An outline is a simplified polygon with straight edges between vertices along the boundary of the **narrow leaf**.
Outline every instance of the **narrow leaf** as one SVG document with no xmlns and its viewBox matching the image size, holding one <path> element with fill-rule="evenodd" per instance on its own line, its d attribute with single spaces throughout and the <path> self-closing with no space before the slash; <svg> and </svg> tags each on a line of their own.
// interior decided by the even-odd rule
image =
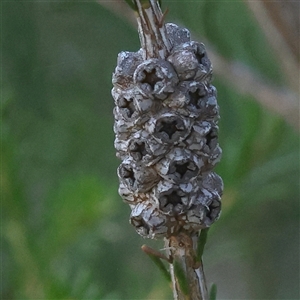
<svg viewBox="0 0 300 300">
<path fill-rule="evenodd" d="M 186 275 L 182 267 L 179 262 L 175 260 L 173 264 L 174 266 L 174 270 L 175 276 L 177 279 L 179 284 L 180 290 L 181 290 L 183 294 L 188 295 L 189 293 L 189 286 L 188 281 L 186 277 Z"/>
<path fill-rule="evenodd" d="M 203 255 L 204 249 L 207 239 L 208 232 L 209 228 L 206 228 L 201 230 L 200 235 L 198 239 L 197 256 L 197 261 L 200 261 Z"/>
<path fill-rule="evenodd" d="M 145 245 L 144 244 L 141 248 L 149 257 L 155 264 L 158 267 L 162 274 L 164 278 L 166 278 L 168 282 L 171 282 L 171 277 L 169 272 L 161 260 L 162 258 L 167 260 L 168 259 L 164 258 L 162 254 L 153 249 L 152 249 Z"/>
<path fill-rule="evenodd" d="M 216 284 L 213 283 L 210 289 L 209 296 L 209 300 L 216 300 L 217 291 L 217 287 Z"/>
</svg>

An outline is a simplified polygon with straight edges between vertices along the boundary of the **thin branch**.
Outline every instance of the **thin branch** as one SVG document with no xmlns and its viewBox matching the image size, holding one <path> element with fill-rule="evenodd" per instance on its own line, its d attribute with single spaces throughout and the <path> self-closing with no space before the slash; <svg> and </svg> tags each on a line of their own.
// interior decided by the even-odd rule
<svg viewBox="0 0 300 300">
<path fill-rule="evenodd" d="M 293 53 L 299 64 L 300 62 L 300 16 L 300 1 L 269 1 L 263 0 L 263 4 L 268 12 L 269 15 L 272 20 L 274 25 L 286 42 L 288 46 Z"/>
<path fill-rule="evenodd" d="M 164 17 L 158 4 L 156 0 L 149 0 L 149 3 L 146 8 L 139 0 L 134 0 L 135 3 L 138 10 L 137 13 L 138 14 L 137 18 L 139 35 L 142 48 L 144 51 L 144 59 L 155 58 L 160 58 L 165 59 L 169 53 L 171 48 L 170 42 L 168 39 L 165 26 L 163 20 Z"/>
<path fill-rule="evenodd" d="M 282 70 L 288 80 L 287 84 L 289 84 L 292 89 L 299 92 L 299 66 L 297 56 L 299 52 L 295 55 L 295 53 L 281 32 L 281 31 L 286 32 L 285 31 L 282 25 L 285 19 L 280 19 L 274 15 L 274 10 L 275 8 L 274 3 L 268 3 L 264 1 L 255 1 L 247 0 L 246 2 L 256 18 L 258 22 L 268 41 L 273 49 L 275 53 L 278 58 L 279 65 L 281 65 Z M 294 31 L 296 35 L 296 40 L 299 41 L 299 35 L 296 34 L 298 28 L 295 23 L 295 27 L 291 30 Z M 284 6 L 289 6 L 290 2 L 286 0 Z M 288 18 L 293 19 L 292 15 Z M 299 17 L 299 9 L 298 11 L 298 19 Z M 281 24 L 279 24 L 279 20 L 281 20 Z"/>
<path fill-rule="evenodd" d="M 244 64 L 236 61 L 228 61 L 216 53 L 208 49 L 210 57 L 214 64 L 214 73 L 230 86 L 234 87 L 237 91 L 243 95 L 250 95 L 261 105 L 271 111 L 281 116 L 289 124 L 295 129 L 299 131 L 299 95 L 284 87 L 278 87 L 268 82 L 262 75 L 251 70 Z"/>
<path fill-rule="evenodd" d="M 289 124 L 295 129 L 299 131 L 299 90 L 298 94 L 285 87 L 278 87 L 277 85 L 270 83 L 260 74 L 254 71 L 244 64 L 240 62 L 231 61 L 227 60 L 213 50 L 207 41 L 204 41 L 211 60 L 214 65 L 214 74 L 230 86 L 240 93 L 246 95 L 250 95 L 261 105 L 271 111 L 281 116 Z M 111 2 L 109 1 L 103 2 L 99 0 L 99 4 L 105 7 L 134 26 L 136 26 L 136 21 L 132 12 L 128 6 L 120 0 L 119 2 Z M 191 34 L 199 40 L 205 40 L 199 38 L 195 33 Z M 299 78 L 299 72 L 295 79 Z"/>
<path fill-rule="evenodd" d="M 197 260 L 197 244 L 198 236 L 197 234 L 191 237 L 183 233 L 176 236 L 172 236 L 168 239 L 165 240 L 166 251 L 172 262 L 170 270 L 173 284 L 173 295 L 175 300 L 208 300 L 208 295 L 206 281 L 203 268 L 202 260 Z"/>
</svg>

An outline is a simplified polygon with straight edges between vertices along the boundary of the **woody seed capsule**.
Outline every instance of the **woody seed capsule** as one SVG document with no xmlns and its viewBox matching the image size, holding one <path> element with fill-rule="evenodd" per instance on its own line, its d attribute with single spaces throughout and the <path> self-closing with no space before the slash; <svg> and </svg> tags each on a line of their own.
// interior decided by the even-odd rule
<svg viewBox="0 0 300 300">
<path fill-rule="evenodd" d="M 216 89 L 211 84 L 212 67 L 203 44 L 191 41 L 189 31 L 174 24 L 166 24 L 165 29 L 169 44 L 166 51 L 158 50 L 159 55 L 150 57 L 157 49 L 153 46 L 153 52 L 146 53 L 144 47 L 135 53 L 129 52 L 121 52 L 118 57 L 117 66 L 113 75 L 113 84 L 112 95 L 115 101 L 114 116 L 115 147 L 118 156 L 122 161 L 118 169 L 118 176 L 120 181 L 119 192 L 124 201 L 130 205 L 131 211 L 130 222 L 143 237 L 156 238 L 169 237 L 184 232 L 191 234 L 208 227 L 217 220 L 220 214 L 223 186 L 222 179 L 212 170 L 221 158 L 221 149 L 218 143 L 218 129 L 219 109 L 216 97 Z"/>
</svg>

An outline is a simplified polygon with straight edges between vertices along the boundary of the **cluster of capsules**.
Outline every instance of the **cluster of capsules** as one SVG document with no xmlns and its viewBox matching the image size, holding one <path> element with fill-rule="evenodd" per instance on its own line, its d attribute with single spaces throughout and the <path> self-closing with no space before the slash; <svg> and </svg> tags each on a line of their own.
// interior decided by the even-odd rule
<svg viewBox="0 0 300 300">
<path fill-rule="evenodd" d="M 181 232 L 193 233 L 210 226 L 219 216 L 221 208 L 221 198 L 223 187 L 222 179 L 212 170 L 221 158 L 221 150 L 218 143 L 218 130 L 219 108 L 217 103 L 215 87 L 211 85 L 212 67 L 203 44 L 191 40 L 189 30 L 168 22 L 166 29 L 172 48 L 166 59 L 154 58 L 143 60 L 142 49 L 137 52 L 119 52 L 117 66 L 113 75 L 113 85 L 112 94 L 115 103 L 114 116 L 115 147 L 118 156 L 122 161 L 117 171 L 119 179 L 119 193 L 123 200 L 131 206 L 130 222 L 141 236 L 151 238 L 171 237 Z"/>
</svg>

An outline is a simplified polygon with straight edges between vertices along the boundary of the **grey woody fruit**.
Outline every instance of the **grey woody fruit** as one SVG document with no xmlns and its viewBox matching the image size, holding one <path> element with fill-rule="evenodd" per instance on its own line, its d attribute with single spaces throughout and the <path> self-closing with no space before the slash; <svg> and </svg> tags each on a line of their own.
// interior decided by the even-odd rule
<svg viewBox="0 0 300 300">
<path fill-rule="evenodd" d="M 143 237 L 154 238 L 170 237 L 181 232 L 194 233 L 213 224 L 219 217 L 221 209 L 221 197 L 223 190 L 223 181 L 212 169 L 220 160 L 222 152 L 218 142 L 218 128 L 219 110 L 216 89 L 211 85 L 212 67 L 203 44 L 191 41 L 189 31 L 174 24 L 166 24 L 165 27 L 171 47 L 166 57 L 146 59 L 142 48 L 137 52 L 121 52 L 118 57 L 117 66 L 113 75 L 114 118 L 115 146 L 118 156 L 122 161 L 117 171 L 120 183 L 119 193 L 123 200 L 130 205 L 131 211 L 130 222 Z"/>
<path fill-rule="evenodd" d="M 178 82 L 179 81 L 176 73 L 174 69 L 170 63 L 164 60 L 160 59 L 148 59 L 142 63 L 138 66 L 134 73 L 134 81 L 135 85 L 140 91 L 144 95 L 148 97 L 152 97 L 158 99 L 165 99 L 169 94 L 173 93 Z"/>
</svg>

